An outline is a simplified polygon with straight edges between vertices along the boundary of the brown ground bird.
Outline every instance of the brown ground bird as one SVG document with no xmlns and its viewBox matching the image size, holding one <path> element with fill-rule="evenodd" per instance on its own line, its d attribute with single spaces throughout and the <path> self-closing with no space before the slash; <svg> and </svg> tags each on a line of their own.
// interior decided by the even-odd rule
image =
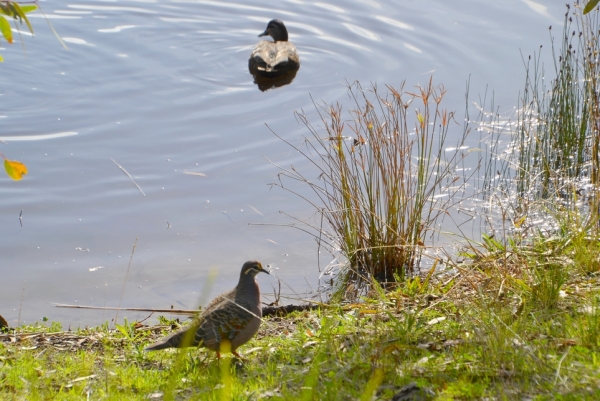
<svg viewBox="0 0 600 401">
<path fill-rule="evenodd" d="M 257 274 L 263 272 L 269 274 L 258 261 L 247 261 L 242 267 L 238 284 L 235 288 L 216 297 L 204 310 L 193 323 L 174 334 L 146 348 L 147 351 L 174 347 L 179 348 L 193 346 L 201 346 L 217 352 L 218 359 L 221 352 L 230 352 L 239 357 L 236 349 L 250 340 L 257 332 L 261 322 L 262 312 L 259 287 L 255 280 Z"/>
</svg>

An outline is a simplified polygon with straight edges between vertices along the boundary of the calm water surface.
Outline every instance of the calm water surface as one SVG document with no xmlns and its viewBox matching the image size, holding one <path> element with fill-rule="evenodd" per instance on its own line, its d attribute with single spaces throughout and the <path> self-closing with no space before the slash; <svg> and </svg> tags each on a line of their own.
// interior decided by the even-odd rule
<svg viewBox="0 0 600 401">
<path fill-rule="evenodd" d="M 489 89 L 503 113 L 514 109 L 525 75 L 520 52 L 527 55 L 549 44 L 548 25 L 559 34 L 565 9 L 562 3 L 546 7 L 532 1 L 343 1 L 333 2 L 279 1 L 94 1 L 76 2 L 60 0 L 40 2 L 47 17 L 69 48 L 63 50 L 40 14 L 30 16 L 37 36 L 15 35 L 16 43 L 0 50 L 5 62 L 0 65 L 0 137 L 0 153 L 27 164 L 30 173 L 19 183 L 0 176 L 0 312 L 11 324 L 30 323 L 46 316 L 65 325 L 96 325 L 114 317 L 114 312 L 55 309 L 50 302 L 102 306 L 120 306 L 191 308 L 235 284 L 242 262 L 258 258 L 283 280 L 282 292 L 301 295 L 318 285 L 317 246 L 312 238 L 298 230 L 274 226 L 291 223 L 280 211 L 308 219 L 314 212 L 295 196 L 270 186 L 279 171 L 268 160 L 310 172 L 307 162 L 272 134 L 265 124 L 290 142 L 300 145 L 308 131 L 296 121 L 292 112 L 304 110 L 318 124 L 311 99 L 349 104 L 344 81 L 398 85 L 406 79 L 407 88 L 426 83 L 431 75 L 448 90 L 446 107 L 463 116 L 465 85 L 470 76 L 472 101 Z M 301 56 L 301 67 L 292 84 L 262 93 L 247 72 L 247 59 L 269 19 L 283 19 Z M 258 277 L 263 292 L 272 293 L 278 281 L 265 275 Z M 144 196 L 112 160 L 131 174 Z M 216 273 L 208 292 L 203 290 L 211 271 Z M 119 317 L 140 318 L 146 316 L 120 313 Z M 58 133 L 72 133 L 58 138 L 46 137 Z M 137 238 L 137 243 L 126 280 L 129 262 Z"/>
</svg>

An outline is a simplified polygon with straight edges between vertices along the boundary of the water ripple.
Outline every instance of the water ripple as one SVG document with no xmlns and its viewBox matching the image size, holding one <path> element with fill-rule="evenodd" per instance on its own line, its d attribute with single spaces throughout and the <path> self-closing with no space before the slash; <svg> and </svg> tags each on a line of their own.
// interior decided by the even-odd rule
<svg viewBox="0 0 600 401">
<path fill-rule="evenodd" d="M 346 10 L 342 8 L 330 4 L 322 3 L 314 3 L 315 6 L 337 13 L 346 13 Z"/>
<path fill-rule="evenodd" d="M 93 5 L 86 5 L 72 4 L 67 6 L 76 9 L 88 10 L 103 11 L 111 11 L 130 12 L 134 12 L 152 14 L 156 14 L 159 12 L 136 7 L 115 6 Z"/>
<path fill-rule="evenodd" d="M 98 29 L 98 32 L 110 33 L 121 32 L 122 30 L 134 28 L 137 26 L 135 25 L 121 25 L 113 28 Z"/>
<path fill-rule="evenodd" d="M 360 49 L 364 51 L 368 51 L 370 52 L 371 50 L 365 47 L 352 42 L 347 41 L 339 38 L 327 36 L 323 37 L 321 37 L 321 39 L 332 42 L 342 44 L 342 45 L 355 48 Z"/>
<path fill-rule="evenodd" d="M 408 43 L 404 43 L 404 46 L 408 49 L 415 52 L 420 53 L 422 53 L 422 50 Z"/>
<path fill-rule="evenodd" d="M 415 30 L 413 29 L 415 28 L 410 25 L 400 21 L 387 17 L 381 16 L 377 16 L 377 15 L 374 17 L 381 21 L 390 25 L 398 27 L 402 29 L 409 30 Z"/>
<path fill-rule="evenodd" d="M 380 41 L 380 39 L 378 35 L 364 28 L 348 23 L 344 23 L 343 25 L 347 27 L 349 30 L 358 35 L 374 41 Z"/>
<path fill-rule="evenodd" d="M 77 135 L 77 132 L 60 132 L 62 133 L 46 134 L 34 135 L 12 136 L 6 136 L 0 137 L 0 141 L 34 141 L 52 139 L 65 137 Z"/>
<path fill-rule="evenodd" d="M 70 37 L 62 37 L 62 39 L 64 42 L 82 45 L 92 46 L 96 46 L 90 43 L 89 43 L 83 39 Z"/>
</svg>

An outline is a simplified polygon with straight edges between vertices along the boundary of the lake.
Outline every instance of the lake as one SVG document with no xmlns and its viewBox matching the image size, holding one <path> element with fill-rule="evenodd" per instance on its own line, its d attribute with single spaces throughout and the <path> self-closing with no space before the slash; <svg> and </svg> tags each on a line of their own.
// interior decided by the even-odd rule
<svg viewBox="0 0 600 401">
<path fill-rule="evenodd" d="M 108 306 L 192 309 L 235 285 L 242 263 L 249 259 L 259 259 L 282 279 L 281 293 L 295 299 L 307 297 L 319 286 L 318 247 L 312 236 L 287 226 L 294 221 L 286 214 L 310 220 L 315 212 L 297 196 L 269 185 L 277 180 L 278 166 L 310 170 L 308 161 L 275 136 L 271 130 L 299 147 L 310 132 L 294 118 L 294 111 L 303 111 L 317 127 L 320 123 L 312 101 L 350 105 L 345 82 L 398 86 L 405 80 L 407 90 L 427 83 L 430 77 L 446 88 L 445 107 L 464 116 L 466 85 L 470 80 L 470 102 L 478 102 L 487 91 L 503 116 L 513 114 L 526 77 L 522 59 L 542 48 L 543 61 L 550 58 L 548 26 L 559 37 L 566 9 L 563 3 L 545 5 L 532 1 L 341 1 L 335 2 L 277 1 L 95 1 L 75 2 L 61 0 L 40 2 L 44 15 L 37 11 L 29 15 L 36 37 L 23 28 L 10 46 L 2 39 L 0 74 L 0 151 L 8 158 L 24 162 L 30 171 L 21 182 L 11 181 L 3 172 L 0 178 L 0 313 L 12 326 L 48 318 L 71 327 L 100 324 L 115 317 L 115 312 L 56 309 L 51 303 Z M 262 92 L 254 83 L 246 61 L 270 19 L 283 19 L 301 58 L 301 67 L 291 84 Z M 268 303 L 278 289 L 277 277 L 257 276 Z M 141 319 L 149 314 L 120 313 L 118 318 Z M 45 16 L 69 49 L 64 49 L 48 26 Z M 321 269 L 332 259 L 322 252 Z"/>
</svg>

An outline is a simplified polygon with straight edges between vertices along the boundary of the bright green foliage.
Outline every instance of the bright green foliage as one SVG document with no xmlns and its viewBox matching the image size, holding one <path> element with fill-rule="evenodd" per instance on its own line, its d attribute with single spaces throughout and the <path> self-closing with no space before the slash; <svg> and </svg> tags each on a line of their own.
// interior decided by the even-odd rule
<svg viewBox="0 0 600 401">
<path fill-rule="evenodd" d="M 12 44 L 13 40 L 10 24 L 3 16 L 0 16 L 0 31 L 8 43 Z"/>
<path fill-rule="evenodd" d="M 13 37 L 11 27 L 9 22 L 5 16 L 10 18 L 17 22 L 26 24 L 29 31 L 33 34 L 33 29 L 28 19 L 25 14 L 33 11 L 39 8 L 35 5 L 31 4 L 21 6 L 16 2 L 8 0 L 0 0 L 0 25 L 0 32 L 9 44 L 13 44 Z M 0 57 L 0 62 L 4 60 Z"/>
</svg>

